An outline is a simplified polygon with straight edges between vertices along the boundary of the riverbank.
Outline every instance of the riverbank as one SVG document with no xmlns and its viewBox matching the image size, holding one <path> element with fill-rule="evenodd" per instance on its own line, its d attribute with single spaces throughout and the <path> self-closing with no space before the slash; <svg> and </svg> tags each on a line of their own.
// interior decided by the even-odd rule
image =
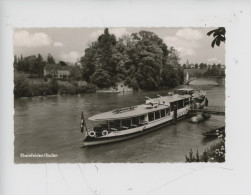
<svg viewBox="0 0 251 195">
<path fill-rule="evenodd" d="M 14 97 L 17 98 L 24 97 L 45 96 L 49 95 L 66 94 L 74 94 L 91 93 L 95 93 L 96 91 L 96 86 L 92 84 L 88 84 L 80 86 L 77 85 L 70 82 L 61 82 L 56 79 L 51 79 L 50 81 L 34 82 L 29 82 L 29 80 L 22 75 L 19 75 L 14 77 Z"/>
</svg>

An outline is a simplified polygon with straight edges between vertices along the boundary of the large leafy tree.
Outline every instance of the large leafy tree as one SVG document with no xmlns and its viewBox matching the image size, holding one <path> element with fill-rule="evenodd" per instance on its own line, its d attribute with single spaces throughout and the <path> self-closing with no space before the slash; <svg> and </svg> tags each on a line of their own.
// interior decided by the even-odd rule
<svg viewBox="0 0 251 195">
<path fill-rule="evenodd" d="M 92 82 L 91 78 L 95 78 L 91 75 L 93 75 L 98 71 L 97 75 L 99 75 L 101 70 L 103 70 L 107 76 L 103 77 L 102 78 L 102 79 L 110 77 L 112 77 L 108 79 L 110 80 L 104 83 L 110 83 L 110 85 L 114 85 L 117 80 L 116 75 L 117 77 L 117 69 L 118 59 L 117 55 L 118 51 L 116 49 L 117 40 L 113 34 L 110 34 L 108 28 L 106 28 L 103 34 L 99 36 L 97 41 L 90 44 L 89 49 L 88 47 L 85 51 L 85 56 L 82 57 L 80 61 L 82 63 L 83 71 L 83 75 L 87 81 Z M 95 81 L 97 80 L 96 78 Z"/>
<path fill-rule="evenodd" d="M 97 69 L 93 75 L 92 74 L 92 79 L 93 83 L 97 85 L 97 86 L 102 88 L 105 87 L 110 87 L 112 83 L 111 78 L 107 71 L 102 69 Z"/>
<path fill-rule="evenodd" d="M 81 57 L 80 61 L 82 65 L 83 71 L 83 76 L 87 82 L 91 82 L 91 76 L 94 74 L 96 67 L 100 67 L 101 65 L 101 64 L 98 52 L 98 43 L 96 42 L 92 43 L 89 46 L 85 51 L 85 55 Z"/>
<path fill-rule="evenodd" d="M 160 76 L 163 70 L 163 66 L 166 60 L 168 53 L 167 46 L 163 42 L 157 35 L 152 32 L 146 31 L 141 31 L 138 33 L 132 33 L 132 43 L 128 49 L 129 61 L 126 66 L 128 74 L 129 79 L 135 83 L 135 79 L 136 80 L 139 88 L 149 90 L 157 89 L 161 87 L 162 80 L 161 76 Z M 130 83 L 130 81 L 129 84 L 134 85 Z"/>
<path fill-rule="evenodd" d="M 98 37 L 97 41 L 90 43 L 89 47 L 85 50 L 85 54 L 80 61 L 82 63 L 83 71 L 83 76 L 87 81 L 95 84 L 99 87 L 107 87 L 114 86 L 116 82 L 124 80 L 126 84 L 136 89 L 151 90 L 174 86 L 181 83 L 183 72 L 179 67 L 179 61 L 180 59 L 177 51 L 172 47 L 168 49 L 167 45 L 157 35 L 152 32 L 146 31 L 142 31 L 128 35 L 123 36 L 117 40 L 113 34 L 110 34 L 108 29 L 105 29 L 103 34 Z M 171 80 L 174 79 L 174 84 L 170 84 L 170 81 L 167 81 L 164 72 L 171 76 L 167 77 Z"/>
<path fill-rule="evenodd" d="M 82 74 L 81 69 L 77 67 L 73 67 L 70 71 L 70 76 L 73 80 L 78 81 L 82 79 Z"/>
</svg>

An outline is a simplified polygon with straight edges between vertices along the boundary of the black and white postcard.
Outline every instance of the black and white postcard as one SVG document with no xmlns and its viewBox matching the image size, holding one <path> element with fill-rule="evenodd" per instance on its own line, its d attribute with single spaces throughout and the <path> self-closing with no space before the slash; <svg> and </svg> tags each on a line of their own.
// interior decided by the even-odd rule
<svg viewBox="0 0 251 195">
<path fill-rule="evenodd" d="M 243 1 L 238 2 L 212 1 L 113 1 L 34 1 L 26 0 L 21 2 L 5 0 L 1 2 L 1 54 L 1 99 L 0 164 L 1 176 L 0 194 L 36 195 L 97 194 L 240 194 L 250 194 L 249 182 L 251 169 L 249 132 L 250 84 L 249 52 L 250 48 L 250 3 Z"/>
</svg>

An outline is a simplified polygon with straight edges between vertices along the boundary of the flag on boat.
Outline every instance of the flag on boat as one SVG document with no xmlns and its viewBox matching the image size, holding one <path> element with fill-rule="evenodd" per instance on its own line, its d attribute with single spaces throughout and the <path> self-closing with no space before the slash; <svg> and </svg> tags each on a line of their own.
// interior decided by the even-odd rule
<svg viewBox="0 0 251 195">
<path fill-rule="evenodd" d="M 86 122 L 85 121 L 83 111 L 81 114 L 81 124 L 80 125 L 81 129 L 81 133 L 82 133 L 87 129 Z"/>
</svg>

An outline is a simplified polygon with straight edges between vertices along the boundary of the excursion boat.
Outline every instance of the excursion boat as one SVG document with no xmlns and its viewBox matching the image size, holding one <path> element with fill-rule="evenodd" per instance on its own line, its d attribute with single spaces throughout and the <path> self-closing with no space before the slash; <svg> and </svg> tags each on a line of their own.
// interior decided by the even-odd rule
<svg viewBox="0 0 251 195">
<path fill-rule="evenodd" d="M 88 128 L 85 121 L 83 111 L 81 117 L 81 132 L 84 133 L 84 146 L 96 145 L 101 144 L 109 143 L 128 139 L 153 131 L 174 122 L 187 116 L 190 109 L 193 103 L 193 98 L 192 94 L 186 93 L 188 94 L 170 94 L 167 96 L 159 96 L 153 99 L 146 97 L 146 101 L 145 104 L 123 108 L 118 109 L 111 111 L 95 115 L 87 119 L 93 121 L 99 122 L 99 124 Z"/>
</svg>

